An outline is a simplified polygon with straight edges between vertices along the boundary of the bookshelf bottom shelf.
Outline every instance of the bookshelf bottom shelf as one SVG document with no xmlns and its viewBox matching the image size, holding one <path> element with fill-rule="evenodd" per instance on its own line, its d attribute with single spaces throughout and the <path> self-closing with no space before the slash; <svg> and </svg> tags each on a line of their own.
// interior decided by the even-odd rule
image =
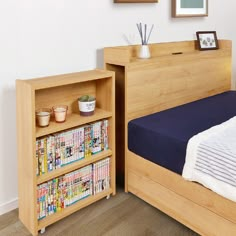
<svg viewBox="0 0 236 236">
<path fill-rule="evenodd" d="M 110 189 L 102 192 L 95 195 L 90 196 L 82 200 L 81 200 L 74 204 L 58 212 L 43 219 L 38 221 L 38 230 L 40 230 L 46 227 L 47 226 L 52 224 L 73 213 L 95 202 L 103 198 L 107 197 L 108 200 L 108 196 L 113 193 L 113 191 L 110 187 Z"/>
</svg>

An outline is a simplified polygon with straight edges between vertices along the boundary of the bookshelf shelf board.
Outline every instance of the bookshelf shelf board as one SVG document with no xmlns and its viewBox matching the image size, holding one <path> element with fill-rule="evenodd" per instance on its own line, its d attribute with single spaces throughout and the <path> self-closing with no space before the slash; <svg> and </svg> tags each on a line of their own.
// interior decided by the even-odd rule
<svg viewBox="0 0 236 236">
<path fill-rule="evenodd" d="M 106 150 L 99 153 L 95 154 L 88 158 L 83 159 L 67 165 L 45 174 L 37 177 L 37 185 L 38 185 L 45 182 L 49 180 L 65 174 L 73 171 L 83 167 L 100 160 L 112 155 L 112 150 Z"/>
<path fill-rule="evenodd" d="M 109 190 L 93 195 L 81 200 L 74 204 L 68 207 L 61 210 L 61 211 L 54 214 L 43 219 L 38 221 L 38 230 L 39 230 L 65 217 L 89 205 L 94 202 L 99 200 L 113 193 L 113 190 L 110 188 Z"/>
<path fill-rule="evenodd" d="M 112 112 L 97 108 L 96 108 L 93 116 L 80 116 L 79 113 L 76 113 L 68 114 L 64 123 L 57 123 L 53 120 L 54 121 L 50 121 L 50 125 L 47 127 L 39 128 L 41 127 L 36 127 L 36 138 L 37 138 L 54 133 L 62 131 L 68 129 L 83 125 L 99 120 L 108 118 L 112 116 Z"/>
<path fill-rule="evenodd" d="M 79 72 L 65 74 L 52 76 L 43 77 L 29 80 L 23 80 L 35 90 L 45 89 L 58 86 L 72 85 L 81 82 L 93 81 L 101 79 L 111 78 L 113 76 L 110 71 L 107 71 L 99 69 L 94 69 L 96 70 Z"/>
</svg>

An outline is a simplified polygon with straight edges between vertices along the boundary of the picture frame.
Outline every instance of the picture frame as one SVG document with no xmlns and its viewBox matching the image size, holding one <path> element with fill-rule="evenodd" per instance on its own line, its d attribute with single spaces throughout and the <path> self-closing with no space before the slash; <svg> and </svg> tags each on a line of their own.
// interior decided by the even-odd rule
<svg viewBox="0 0 236 236">
<path fill-rule="evenodd" d="M 114 3 L 156 3 L 159 1 L 157 0 L 114 0 Z"/>
<path fill-rule="evenodd" d="M 197 39 L 199 50 L 215 50 L 219 48 L 219 46 L 216 31 L 200 31 L 196 32 Z"/>
<path fill-rule="evenodd" d="M 172 0 L 172 17 L 176 17 L 174 18 L 181 17 L 201 17 L 208 16 L 208 0 Z"/>
</svg>

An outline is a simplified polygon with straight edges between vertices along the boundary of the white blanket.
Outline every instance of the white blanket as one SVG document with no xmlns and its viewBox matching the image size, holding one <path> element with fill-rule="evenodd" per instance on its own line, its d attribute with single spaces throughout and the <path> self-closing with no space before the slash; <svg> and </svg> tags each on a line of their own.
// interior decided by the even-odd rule
<svg viewBox="0 0 236 236">
<path fill-rule="evenodd" d="M 185 179 L 198 182 L 215 192 L 231 200 L 236 202 L 236 117 L 234 117 L 229 120 L 219 125 L 213 127 L 192 137 L 189 141 L 187 146 L 186 159 L 182 175 Z"/>
</svg>

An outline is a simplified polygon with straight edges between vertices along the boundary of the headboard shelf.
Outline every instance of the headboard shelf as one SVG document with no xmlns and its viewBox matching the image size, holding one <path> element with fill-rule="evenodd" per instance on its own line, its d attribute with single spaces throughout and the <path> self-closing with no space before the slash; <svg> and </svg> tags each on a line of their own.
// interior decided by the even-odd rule
<svg viewBox="0 0 236 236">
<path fill-rule="evenodd" d="M 197 41 L 187 41 L 179 42 L 163 43 L 159 43 L 149 44 L 151 55 L 151 59 L 139 59 L 137 55 L 139 51 L 140 45 L 119 46 L 115 47 L 108 47 L 104 49 L 104 59 L 106 63 L 121 65 L 125 65 L 125 64 L 139 61 L 143 62 L 157 59 L 164 56 L 172 56 L 179 57 L 180 55 L 201 54 L 201 55 L 214 53 L 217 51 L 221 52 L 227 50 L 231 50 L 232 45 L 230 40 L 219 40 L 219 49 L 212 51 L 213 50 L 205 51 L 199 51 Z"/>
</svg>

